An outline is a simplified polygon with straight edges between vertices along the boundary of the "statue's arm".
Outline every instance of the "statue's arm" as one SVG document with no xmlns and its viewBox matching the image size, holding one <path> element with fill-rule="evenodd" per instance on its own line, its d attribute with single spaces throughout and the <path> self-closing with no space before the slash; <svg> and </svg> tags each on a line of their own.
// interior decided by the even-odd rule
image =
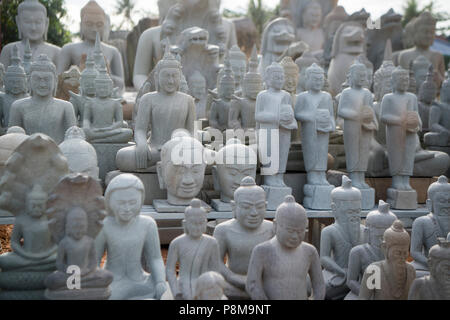
<svg viewBox="0 0 450 320">
<path fill-rule="evenodd" d="M 115 113 L 114 117 L 114 121 L 112 125 L 112 129 L 119 129 L 124 127 L 123 113 L 123 109 L 121 104 L 119 101 L 115 101 L 114 106 Z"/>
<path fill-rule="evenodd" d="M 151 71 L 151 66 L 153 59 L 152 41 L 150 32 L 144 32 L 140 37 L 138 43 L 135 60 L 133 75 L 133 83 L 134 87 L 138 90 L 142 87 Z"/>
<path fill-rule="evenodd" d="M 165 272 L 164 263 L 161 255 L 159 235 L 158 234 L 158 230 L 155 222 L 153 221 L 149 225 L 148 230 L 147 237 L 145 241 L 144 247 L 146 262 L 147 266 L 149 266 L 155 287 L 158 283 L 165 283 Z"/>
<path fill-rule="evenodd" d="M 338 116 L 344 119 L 345 120 L 358 120 L 359 116 L 359 114 L 357 110 L 353 109 L 354 106 L 352 104 L 347 97 L 347 93 L 349 93 L 344 91 L 341 96 L 339 100 L 338 109 Z"/>
<path fill-rule="evenodd" d="M 72 64 L 71 57 L 71 50 L 70 46 L 67 45 L 63 46 L 63 47 L 58 55 L 57 60 L 57 73 L 58 75 L 69 69 L 70 65 Z"/>
<path fill-rule="evenodd" d="M 66 272 L 66 262 L 65 264 L 66 256 L 65 258 L 66 253 L 65 246 L 65 242 L 63 238 L 58 245 L 58 248 L 56 262 L 56 266 L 57 270 L 62 272 Z"/>
<path fill-rule="evenodd" d="M 356 248 L 352 248 L 349 255 L 349 259 L 347 273 L 347 278 L 346 283 L 348 287 L 355 295 L 359 295 L 360 285 L 358 279 L 360 272 L 361 267 L 358 253 L 359 252 L 354 249 Z"/>
<path fill-rule="evenodd" d="M 258 95 L 256 102 L 255 115 L 255 121 L 259 123 L 277 123 L 277 119 L 274 119 L 273 115 L 269 112 L 265 112 L 264 103 L 261 95 Z"/>
<path fill-rule="evenodd" d="M 21 256 L 29 256 L 29 254 L 24 251 L 20 242 L 23 236 L 21 223 L 16 223 L 13 228 L 13 230 L 11 236 L 10 243 L 12 250 L 16 253 Z"/>
<path fill-rule="evenodd" d="M 418 262 L 426 266 L 428 265 L 427 259 L 423 252 L 424 229 L 425 227 L 421 220 L 422 219 L 416 219 L 413 223 L 411 237 L 410 254 L 413 259 Z"/>
<path fill-rule="evenodd" d="M 381 122 L 386 124 L 387 125 L 391 125 L 402 126 L 402 122 L 403 122 L 401 118 L 392 114 L 391 109 L 390 111 L 392 102 L 393 103 L 390 99 L 389 101 L 386 96 L 384 96 L 381 103 L 381 111 L 380 120 Z"/>
<path fill-rule="evenodd" d="M 323 268 L 335 273 L 341 274 L 345 277 L 347 272 L 339 266 L 331 257 L 332 247 L 331 243 L 332 243 L 331 233 L 329 229 L 323 229 L 321 234 L 320 249 L 320 260 Z"/>
<path fill-rule="evenodd" d="M 104 226 L 98 235 L 95 240 L 95 246 L 96 256 L 96 260 L 99 267 L 102 259 L 106 249 L 106 237 L 104 229 L 105 228 Z"/>
<path fill-rule="evenodd" d="M 120 91 L 123 91 L 125 85 L 124 82 L 124 70 L 122 58 L 121 54 L 118 50 L 118 49 L 114 47 L 113 53 L 113 57 L 111 63 L 111 76 L 116 86 L 119 87 Z"/>
<path fill-rule="evenodd" d="M 264 255 L 259 245 L 253 249 L 250 260 L 248 270 L 246 286 L 246 291 L 250 296 L 252 300 L 269 300 L 265 293 L 264 290 L 262 277 L 264 272 Z"/>
<path fill-rule="evenodd" d="M 368 279 L 370 275 L 369 273 L 365 272 L 364 273 L 361 283 L 358 298 L 360 300 L 371 300 L 373 296 L 373 290 L 369 289 L 367 286 Z"/>
<path fill-rule="evenodd" d="M 65 120 L 65 131 L 69 128 L 77 125 L 77 120 L 73 106 L 70 102 L 65 102 L 65 114 L 64 112 Z"/>
<path fill-rule="evenodd" d="M 236 129 L 240 128 L 241 127 L 241 123 L 239 119 L 240 117 L 240 107 L 239 100 L 235 99 L 233 99 L 231 103 L 229 114 L 228 124 L 229 128 Z"/>
<path fill-rule="evenodd" d="M 319 256 L 315 248 L 311 247 L 311 256 L 310 254 L 311 262 L 309 272 L 310 277 L 312 285 L 314 300 L 324 300 L 326 292 L 326 288 L 323 276 L 320 260 Z"/>
<path fill-rule="evenodd" d="M 97 268 L 97 260 L 95 248 L 95 242 L 93 239 L 89 238 L 88 237 L 89 241 L 88 264 L 87 268 L 87 272 L 89 273 L 93 271 Z"/>
<path fill-rule="evenodd" d="M 336 123 L 335 119 L 334 114 L 333 102 L 330 94 L 327 93 L 327 99 L 326 97 L 328 109 L 330 116 L 331 132 L 334 132 L 336 129 Z"/>
<path fill-rule="evenodd" d="M 209 123 L 210 127 L 216 128 L 220 128 L 218 121 L 218 110 L 217 102 L 213 101 L 211 105 L 211 107 L 209 117 Z"/>
<path fill-rule="evenodd" d="M 17 103 L 20 101 L 15 101 L 11 106 L 8 127 L 17 126 L 24 128 L 20 107 L 20 104 Z"/>
<path fill-rule="evenodd" d="M 170 243 L 167 256 L 166 265 L 166 277 L 168 281 L 174 298 L 175 298 L 182 293 L 179 288 L 176 273 L 176 264 L 178 260 L 178 242 L 176 238 L 175 240 Z"/>
<path fill-rule="evenodd" d="M 303 122 L 314 122 L 315 120 L 313 116 L 307 112 L 307 106 L 304 100 L 300 95 L 297 99 L 295 106 L 295 116 L 296 120 Z"/>
<path fill-rule="evenodd" d="M 429 115 L 429 128 L 430 128 L 432 132 L 445 132 L 450 133 L 450 128 L 447 128 L 439 124 L 442 114 L 440 107 L 436 106 L 432 106 Z"/>
<path fill-rule="evenodd" d="M 144 95 L 141 99 L 139 104 L 138 113 L 136 118 L 135 131 L 135 141 L 137 145 L 147 145 L 147 133 L 150 128 L 151 131 L 151 110 L 152 108 L 151 101 L 148 95 Z"/>
</svg>

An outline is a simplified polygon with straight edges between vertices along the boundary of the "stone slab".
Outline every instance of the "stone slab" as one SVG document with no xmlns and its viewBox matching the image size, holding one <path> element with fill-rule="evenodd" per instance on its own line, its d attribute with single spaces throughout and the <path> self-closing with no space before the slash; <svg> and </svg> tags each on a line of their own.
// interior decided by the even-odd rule
<svg viewBox="0 0 450 320">
<path fill-rule="evenodd" d="M 91 145 L 95 148 L 97 155 L 99 171 L 99 178 L 103 181 L 105 181 L 106 174 L 111 171 L 117 170 L 116 163 L 116 155 L 119 150 L 126 147 L 134 145 L 133 141 L 126 144 L 102 143 L 94 143 Z"/>
<path fill-rule="evenodd" d="M 389 188 L 387 191 L 387 200 L 386 202 L 390 204 L 391 208 L 396 209 L 415 209 L 418 207 L 417 200 L 417 192 L 414 190 L 400 190 Z"/>
<path fill-rule="evenodd" d="M 305 196 L 303 200 L 303 207 L 311 209 L 321 209 L 327 210 L 331 209 L 331 192 L 335 187 L 332 185 L 312 185 L 306 184 L 304 187 L 304 192 Z"/>
<path fill-rule="evenodd" d="M 153 201 L 153 206 L 157 212 L 170 213 L 184 213 L 185 209 L 189 206 L 187 205 L 175 205 L 169 204 L 167 200 L 165 199 L 156 199 L 154 200 Z M 207 212 L 211 211 L 211 207 L 203 201 L 202 202 L 202 206 Z"/>
<path fill-rule="evenodd" d="M 212 199 L 211 201 L 211 205 L 214 210 L 219 212 L 228 211 L 228 212 L 232 211 L 231 205 L 230 203 L 226 203 L 222 201 L 219 199 Z"/>
<path fill-rule="evenodd" d="M 369 189 L 359 189 L 361 193 L 362 197 L 362 202 L 361 200 L 362 205 L 362 209 L 370 209 L 374 208 L 375 204 L 375 189 L 371 188 L 367 188 Z"/>
<path fill-rule="evenodd" d="M 260 186 L 263 188 L 266 194 L 267 208 L 267 210 L 276 210 L 279 205 L 283 202 L 285 197 L 292 194 L 292 188 L 288 187 L 275 187 L 264 185 Z"/>
</svg>

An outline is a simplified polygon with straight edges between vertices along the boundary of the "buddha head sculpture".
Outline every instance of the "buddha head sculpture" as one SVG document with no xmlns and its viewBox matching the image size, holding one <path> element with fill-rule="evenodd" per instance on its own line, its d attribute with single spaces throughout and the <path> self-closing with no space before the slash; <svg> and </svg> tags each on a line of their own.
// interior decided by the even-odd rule
<svg viewBox="0 0 450 320">
<path fill-rule="evenodd" d="M 155 78 L 157 79 L 156 86 L 157 91 L 169 95 L 179 91 L 180 87 L 181 77 L 181 63 L 177 60 L 175 56 L 171 54 L 169 46 L 167 46 L 163 59 L 159 61 L 156 67 L 156 71 Z"/>
<path fill-rule="evenodd" d="M 144 203 L 145 195 L 145 189 L 141 180 L 133 174 L 120 174 L 110 181 L 105 192 L 105 204 L 108 214 L 114 217 L 119 224 L 126 224 L 131 221 L 140 214 L 141 207 Z"/>
<path fill-rule="evenodd" d="M 99 179 L 99 170 L 96 150 L 94 148 L 91 144 L 85 141 L 86 139 L 83 129 L 76 126 L 71 126 L 66 132 L 64 141 L 59 146 L 59 148 L 63 154 L 67 159 L 70 173 L 78 173 L 85 174 L 92 177 L 97 180 Z"/>
<path fill-rule="evenodd" d="M 196 300 L 224 300 L 224 289 L 226 288 L 227 284 L 224 278 L 220 273 L 213 271 L 209 271 L 204 273 L 198 277 L 195 283 L 195 293 L 193 299 Z"/>
<path fill-rule="evenodd" d="M 297 248 L 305 238 L 306 230 L 308 223 L 306 211 L 301 205 L 297 203 L 292 195 L 285 196 L 284 202 L 279 205 L 276 211 L 274 223 L 276 238 L 278 241 L 284 248 L 291 249 Z"/>
<path fill-rule="evenodd" d="M 89 96 L 91 97 L 95 96 L 96 91 L 95 86 L 95 80 L 98 76 L 98 72 L 96 68 L 95 67 L 94 59 L 92 54 L 89 54 L 87 57 L 85 70 L 83 70 L 81 74 L 80 81 L 81 95 L 85 96 Z"/>
<path fill-rule="evenodd" d="M 196 99 L 196 100 L 200 100 L 205 96 L 207 91 L 205 90 L 207 89 L 206 84 L 206 80 L 204 76 L 199 72 L 195 71 L 193 75 L 189 77 L 188 83 L 190 95 Z"/>
<path fill-rule="evenodd" d="M 45 213 L 48 196 L 46 192 L 42 188 L 39 184 L 35 184 L 29 193 L 27 194 L 26 201 L 27 214 L 33 218 L 40 218 Z"/>
<path fill-rule="evenodd" d="M 273 62 L 271 65 L 266 68 L 265 73 L 265 80 L 266 86 L 267 88 L 271 88 L 276 90 L 280 90 L 283 88 L 285 81 L 284 69 L 283 68 L 279 63 Z"/>
<path fill-rule="evenodd" d="M 294 27 L 290 20 L 285 18 L 277 18 L 269 23 L 265 28 L 262 37 L 261 51 L 263 56 L 267 54 L 281 55 L 291 44 L 295 39 L 295 32 Z M 268 64 L 269 64 L 274 61 L 269 61 Z"/>
<path fill-rule="evenodd" d="M 207 212 L 201 205 L 201 201 L 198 199 L 192 199 L 189 206 L 185 210 L 185 217 L 183 221 L 183 224 L 185 232 L 188 236 L 195 239 L 199 239 L 206 232 L 207 224 Z"/>
<path fill-rule="evenodd" d="M 334 189 L 331 193 L 331 208 L 335 219 L 335 223 L 339 224 L 349 235 L 352 244 L 354 245 L 358 244 L 360 240 L 361 205 L 361 200 L 362 198 L 360 190 L 352 186 L 352 182 L 345 174 L 342 178 L 342 186 Z"/>
<path fill-rule="evenodd" d="M 231 67 L 234 75 L 236 86 L 240 85 L 245 74 L 247 70 L 247 58 L 245 54 L 240 49 L 237 45 L 233 45 L 228 52 L 228 54 L 230 61 Z"/>
<path fill-rule="evenodd" d="M 41 54 L 31 65 L 31 74 L 30 78 L 31 90 L 32 95 L 37 95 L 43 97 L 53 96 L 56 92 L 57 77 L 56 68 L 52 61 L 45 54 Z"/>
<path fill-rule="evenodd" d="M 98 4 L 95 0 L 90 0 L 81 10 L 80 16 L 81 20 L 80 29 L 81 38 L 88 41 L 95 42 L 97 33 L 99 33 L 102 37 L 105 33 L 105 29 L 108 25 L 107 17 L 105 12 Z"/>
<path fill-rule="evenodd" d="M 364 52 L 364 31 L 361 25 L 354 21 L 348 21 L 340 25 L 335 34 L 332 48 L 331 57 L 335 57 L 340 54 L 358 55 Z"/>
<path fill-rule="evenodd" d="M 442 238 L 438 238 L 438 244 L 434 245 L 429 251 L 428 258 L 428 263 L 430 270 L 430 274 L 433 279 L 442 286 L 440 287 L 446 291 L 442 296 L 449 296 L 450 284 L 450 279 L 449 275 L 450 267 L 450 241 L 447 236 L 447 239 Z"/>
<path fill-rule="evenodd" d="M 419 89 L 426 78 L 430 65 L 432 65 L 430 61 L 425 57 L 422 55 L 420 55 L 413 61 L 412 66 L 412 70 L 414 71 L 414 75 L 416 83 L 416 88 Z"/>
<path fill-rule="evenodd" d="M 428 189 L 427 194 L 427 200 L 426 202 L 428 211 L 433 213 L 434 217 L 438 220 L 440 225 L 443 226 L 444 230 L 449 230 L 450 226 L 450 185 L 447 177 L 442 175 L 438 179 L 438 181 L 431 184 Z"/>
<path fill-rule="evenodd" d="M 434 80 L 433 79 L 433 67 L 434 66 L 430 65 L 428 71 L 425 81 L 422 84 L 419 89 L 418 97 L 419 101 L 423 102 L 429 105 L 433 102 L 436 97 L 437 92 L 437 88 Z"/>
<path fill-rule="evenodd" d="M 280 63 L 284 70 L 285 77 L 285 81 L 283 89 L 291 94 L 295 94 L 297 89 L 299 74 L 299 69 L 297 65 L 292 59 L 291 57 L 285 57 Z"/>
<path fill-rule="evenodd" d="M 361 88 L 367 85 L 367 71 L 365 65 L 361 63 L 356 60 L 350 67 L 349 72 L 349 85 L 353 88 Z"/>
<path fill-rule="evenodd" d="M 245 74 L 244 79 L 242 86 L 244 96 L 249 99 L 256 100 L 257 96 L 263 89 L 263 80 L 257 69 L 258 69 L 258 59 L 256 45 L 252 49 L 251 57 L 249 63 L 249 71 Z"/>
<path fill-rule="evenodd" d="M 437 20 L 433 17 L 431 13 L 427 11 L 423 11 L 420 15 L 413 23 L 414 37 L 414 43 L 416 47 L 423 50 L 427 50 L 432 45 L 434 41 L 436 28 L 436 24 Z"/>
<path fill-rule="evenodd" d="M 306 69 L 312 65 L 314 63 L 319 64 L 319 62 L 315 56 L 309 51 L 308 50 L 303 53 L 301 57 L 297 58 L 295 61 L 299 69 L 298 84 L 297 92 L 299 93 L 305 91 L 306 91 Z"/>
<path fill-rule="evenodd" d="M 383 250 L 387 261 L 390 261 L 397 265 L 405 264 L 409 254 L 410 237 L 408 233 L 404 228 L 403 223 L 399 220 L 395 220 L 391 227 L 390 227 L 384 232 L 382 245 L 381 247 Z"/>
<path fill-rule="evenodd" d="M 359 54 L 357 61 L 365 66 L 366 70 L 366 79 L 367 79 L 363 87 L 369 89 L 372 87 L 374 70 L 374 66 L 370 60 L 369 60 L 365 54 L 361 54 L 360 56 Z"/>
<path fill-rule="evenodd" d="M 8 66 L 7 70 L 5 74 L 5 92 L 10 94 L 15 95 L 23 94 L 27 92 L 27 79 L 26 74 L 24 69 L 21 65 L 21 61 L 18 55 L 18 49 L 16 44 L 13 49 L 13 52 L 11 60 L 12 64 Z"/>
<path fill-rule="evenodd" d="M 161 160 L 157 164 L 158 179 L 160 184 L 161 189 L 167 189 L 168 199 L 169 204 L 176 205 L 188 205 L 193 198 L 199 193 L 203 185 L 206 164 L 203 160 L 203 153 L 204 149 L 202 144 L 197 140 L 191 137 L 187 131 L 183 130 L 176 130 L 172 135 L 172 139 L 165 143 L 161 150 Z"/>
<path fill-rule="evenodd" d="M 230 100 L 232 97 L 235 91 L 235 80 L 234 76 L 229 59 L 226 59 L 225 64 L 224 71 L 222 77 L 220 78 L 218 90 L 219 96 L 223 99 Z"/>
<path fill-rule="evenodd" d="M 377 247 L 381 247 L 382 242 L 384 233 L 394 222 L 397 218 L 395 214 L 390 211 L 390 205 L 382 200 L 379 201 L 378 209 L 370 212 L 367 214 L 365 222 L 365 231 L 368 242 L 372 245 Z"/>
<path fill-rule="evenodd" d="M 314 62 L 311 66 L 306 69 L 306 90 L 310 90 L 316 92 L 317 92 L 321 91 L 325 83 L 325 75 L 323 69 L 315 63 Z"/>
<path fill-rule="evenodd" d="M 403 93 L 401 92 L 406 92 L 409 86 L 409 71 L 399 66 L 394 69 L 392 73 L 392 79 L 393 91 Z"/>
<path fill-rule="evenodd" d="M 112 96 L 113 90 L 113 82 L 109 74 L 108 73 L 106 68 L 104 59 L 102 59 L 99 68 L 99 72 L 95 80 L 95 85 L 96 97 L 104 99 L 104 98 L 108 98 Z"/>
<path fill-rule="evenodd" d="M 392 73 L 395 67 L 392 61 L 392 48 L 390 39 L 388 39 L 386 43 L 384 57 L 383 62 L 381 66 L 374 74 L 374 82 L 373 86 L 375 97 L 375 101 L 381 102 L 384 95 L 393 91 L 392 84 Z"/>
<path fill-rule="evenodd" d="M 404 48 L 407 49 L 412 48 L 414 45 L 414 40 L 415 36 L 414 31 L 414 24 L 417 19 L 417 17 L 413 18 L 408 22 L 404 28 L 403 33 L 402 43 Z"/>
<path fill-rule="evenodd" d="M 304 28 L 310 29 L 314 29 L 319 28 L 322 21 L 322 8 L 319 2 L 315 0 L 310 0 L 305 3 L 305 4 L 303 8 L 301 17 L 301 21 L 300 25 Z"/>
<path fill-rule="evenodd" d="M 227 141 L 226 145 L 217 152 L 216 157 L 216 164 L 212 169 L 212 173 L 214 181 L 214 188 L 221 193 L 221 200 L 224 202 L 230 202 L 233 198 L 236 189 L 240 186 L 242 179 L 248 176 L 252 177 L 254 180 L 256 177 L 256 170 L 257 160 L 255 152 L 249 147 L 244 145 L 240 140 L 234 138 Z"/>
<path fill-rule="evenodd" d="M 18 9 L 18 14 L 16 17 L 16 24 L 18 28 L 19 39 L 27 39 L 31 42 L 37 42 L 47 40 L 47 33 L 49 25 L 49 19 L 47 16 L 47 11 L 45 6 L 41 4 L 38 0 L 25 0 L 19 4 Z"/>
</svg>

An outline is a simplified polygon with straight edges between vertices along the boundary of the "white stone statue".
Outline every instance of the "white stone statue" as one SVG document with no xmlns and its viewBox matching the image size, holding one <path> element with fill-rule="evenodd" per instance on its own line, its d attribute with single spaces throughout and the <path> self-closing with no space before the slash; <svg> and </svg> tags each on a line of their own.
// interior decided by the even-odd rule
<svg viewBox="0 0 450 320">
<path fill-rule="evenodd" d="M 308 300 L 307 285 L 307 277 L 310 276 L 314 300 L 323 300 L 325 296 L 325 285 L 321 270 L 319 256 L 315 247 L 303 241 L 305 236 L 308 220 L 305 209 L 300 205 L 296 203 L 293 196 L 287 195 L 283 203 L 277 208 L 274 222 L 275 232 L 275 237 L 256 246 L 252 252 L 248 269 L 246 289 L 253 300 Z"/>
<path fill-rule="evenodd" d="M 362 209 L 369 209 L 373 208 L 375 200 L 375 190 L 368 185 L 365 181 L 365 175 L 368 165 L 370 150 L 370 145 L 374 131 L 378 129 L 378 123 L 373 108 L 373 99 L 372 94 L 368 89 L 364 88 L 367 78 L 366 67 L 360 63 L 356 62 L 350 67 L 349 74 L 351 87 L 343 90 L 339 99 L 338 112 L 338 116 L 344 119 L 343 129 L 344 133 L 344 143 L 347 171 L 354 187 L 360 189 L 362 196 Z"/>
<path fill-rule="evenodd" d="M 324 268 L 323 273 L 326 285 L 326 298 L 332 300 L 341 299 L 348 293 L 349 289 L 346 284 L 349 257 L 351 249 L 359 244 L 363 243 L 364 226 L 360 224 L 361 202 L 361 192 L 352 186 L 352 182 L 345 174 L 342 178 L 342 186 L 334 189 L 331 194 L 331 208 L 334 216 L 335 222 L 322 230 L 320 242 L 320 256 L 322 267 Z"/>
<path fill-rule="evenodd" d="M 437 94 L 437 88 L 435 83 L 433 79 L 433 69 L 432 65 L 430 65 L 425 81 L 421 84 L 419 89 L 417 99 L 418 97 L 418 107 L 419 115 L 421 119 L 422 123 L 422 133 L 426 133 L 430 130 L 429 123 L 431 109 Z"/>
<path fill-rule="evenodd" d="M 183 221 L 185 233 L 171 241 L 169 247 L 166 265 L 166 275 L 173 297 L 178 300 L 189 300 L 194 297 L 196 280 L 204 273 L 208 271 L 219 271 L 219 247 L 216 239 L 205 234 L 207 222 L 207 213 L 205 209 L 201 207 L 201 201 L 197 199 L 193 199 L 185 211 L 185 218 Z M 176 274 L 176 265 L 178 261 L 179 267 L 178 278 Z"/>
<path fill-rule="evenodd" d="M 295 61 L 299 69 L 297 92 L 299 94 L 305 91 L 307 91 L 306 86 L 306 72 L 307 68 L 311 66 L 315 62 L 318 66 L 319 64 L 319 60 L 313 56 L 311 52 L 307 50 L 298 58 Z"/>
<path fill-rule="evenodd" d="M 231 203 L 234 218 L 219 224 L 215 228 L 213 236 L 217 239 L 219 246 L 221 259 L 227 257 L 227 263 L 220 263 L 220 271 L 227 282 L 225 289 L 225 293 L 227 297 L 235 299 L 248 299 L 250 298 L 245 289 L 247 278 L 247 273 L 252 250 L 259 244 L 272 238 L 274 234 L 272 222 L 264 219 L 266 211 L 265 191 L 255 183 L 254 178 L 250 177 L 244 177 L 239 187 L 234 191 L 234 199 Z"/>
<path fill-rule="evenodd" d="M 166 288 L 164 263 L 161 254 L 158 230 L 155 220 L 148 216 L 139 215 L 144 202 L 145 194 L 144 186 L 141 180 L 132 174 L 120 174 L 110 181 L 105 192 L 105 204 L 109 215 L 105 218 L 103 227 L 96 239 L 97 261 L 100 262 L 105 251 L 107 256 L 104 268 L 113 273 L 114 279 L 110 286 L 112 292 L 110 300 L 139 299 L 160 299 Z"/>
<path fill-rule="evenodd" d="M 324 70 L 314 63 L 306 70 L 307 84 L 308 91 L 298 94 L 295 109 L 295 118 L 301 122 L 301 135 L 303 155 L 307 177 L 307 183 L 304 187 L 304 191 L 305 197 L 303 201 L 305 207 L 313 209 L 329 209 L 331 204 L 330 199 L 330 194 L 333 188 L 328 182 L 326 178 L 328 155 L 329 133 L 335 131 L 336 127 L 332 99 L 329 93 L 322 91 L 324 83 Z"/>
<path fill-rule="evenodd" d="M 408 67 L 413 71 L 414 75 L 414 78 L 416 87 L 416 91 L 412 93 L 417 94 L 418 94 L 418 90 L 419 90 L 422 84 L 426 79 L 429 68 L 432 64 L 425 56 L 421 55 L 419 55 L 419 56 L 412 61 L 411 60 L 411 65 Z"/>
<path fill-rule="evenodd" d="M 40 55 L 33 63 L 31 67 L 31 97 L 14 102 L 11 107 L 9 122 L 8 126 L 19 126 L 25 129 L 26 133 L 30 135 L 34 133 L 43 133 L 49 136 L 58 144 L 64 140 L 64 135 L 67 129 L 77 124 L 73 106 L 70 102 L 54 98 L 57 77 L 55 65 L 49 59 L 46 55 Z"/>
<path fill-rule="evenodd" d="M 321 27 L 322 17 L 322 9 L 318 1 L 309 1 L 302 11 L 302 26 L 299 28 L 297 28 L 296 35 L 297 40 L 302 41 L 308 44 L 310 50 L 314 55 L 321 54 L 324 44 L 325 39 L 323 31 Z"/>
<path fill-rule="evenodd" d="M 247 71 L 247 57 L 245 53 L 243 53 L 237 45 L 233 45 L 228 51 L 228 55 L 233 73 L 235 82 L 235 92 L 239 95 L 243 94 L 242 93 L 243 78 Z"/>
<path fill-rule="evenodd" d="M 409 264 L 406 260 L 409 254 L 409 250 L 410 238 L 408 233 L 404 228 L 401 220 L 396 220 L 384 233 L 382 246 L 385 256 L 384 260 L 372 263 L 365 271 L 361 282 L 361 286 L 359 294 L 359 299 L 364 300 L 406 300 L 412 283 L 416 277 L 414 267 Z M 378 287 L 373 286 L 369 277 L 374 274 L 374 269 L 378 276 Z"/>
<path fill-rule="evenodd" d="M 206 81 L 204 77 L 200 72 L 196 71 L 193 75 L 188 78 L 189 94 L 194 98 L 195 102 L 196 118 L 197 120 L 202 119 L 207 119 L 208 117 L 206 108 L 207 92 Z"/>
<path fill-rule="evenodd" d="M 417 192 L 411 188 L 409 180 L 413 173 L 417 134 L 421 129 L 422 125 L 418 111 L 417 99 L 415 95 L 406 91 L 409 84 L 409 74 L 407 70 L 400 68 L 396 68 L 392 74 L 392 80 L 394 93 L 386 94 L 383 98 L 381 105 L 381 115 L 380 119 L 386 126 L 386 139 L 388 155 L 390 173 L 392 177 L 392 186 L 388 190 L 388 197 L 387 202 L 390 203 L 392 208 L 399 209 L 413 209 L 417 208 Z"/>
<path fill-rule="evenodd" d="M 368 213 L 365 220 L 365 234 L 368 242 L 354 247 L 350 250 L 347 274 L 347 285 L 350 291 L 345 298 L 347 300 L 354 300 L 358 298 L 361 280 L 366 269 L 371 263 L 383 260 L 385 258 L 381 247 L 384 233 L 397 219 L 396 215 L 391 212 L 389 204 L 382 200 L 379 201 L 378 209 Z"/>
<path fill-rule="evenodd" d="M 81 17 L 80 32 L 82 41 L 80 42 L 67 44 L 62 48 L 61 52 L 58 56 L 57 69 L 59 74 L 69 69 L 71 65 L 75 65 L 80 66 L 83 56 L 85 60 L 88 55 L 94 52 L 98 33 L 102 39 L 105 33 L 105 28 L 108 28 L 107 17 L 104 10 L 98 4 L 95 0 L 90 0 L 81 10 Z M 116 48 L 101 41 L 100 47 L 108 66 L 111 77 L 114 83 L 114 87 L 118 87 L 120 90 L 124 90 L 124 69 L 121 55 L 117 48 Z"/>
<path fill-rule="evenodd" d="M 192 300 L 229 300 L 224 294 L 226 283 L 223 277 L 220 273 L 213 271 L 209 271 L 202 274 L 197 280 L 195 284 L 195 293 Z"/>
<path fill-rule="evenodd" d="M 0 61 L 4 66 L 6 68 L 14 62 L 12 61 L 14 46 L 18 46 L 19 56 L 23 61 L 27 45 L 27 41 L 31 49 L 31 60 L 35 60 L 42 54 L 46 54 L 52 62 L 56 65 L 58 55 L 60 54 L 61 48 L 46 42 L 49 23 L 46 7 L 37 0 L 24 0 L 17 6 L 17 15 L 15 19 L 17 26 L 20 41 L 7 44 L 1 51 L 0 57 Z"/>
</svg>

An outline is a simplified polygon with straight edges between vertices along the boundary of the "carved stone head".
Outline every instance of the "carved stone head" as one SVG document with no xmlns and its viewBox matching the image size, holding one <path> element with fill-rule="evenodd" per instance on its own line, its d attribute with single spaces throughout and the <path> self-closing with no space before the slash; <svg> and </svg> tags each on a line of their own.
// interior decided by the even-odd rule
<svg viewBox="0 0 450 320">
<path fill-rule="evenodd" d="M 31 91 L 33 96 L 35 94 L 42 97 L 51 96 L 55 95 L 56 83 L 57 83 L 56 68 L 52 61 L 45 54 L 41 54 L 31 65 Z"/>
<path fill-rule="evenodd" d="M 201 201 L 198 199 L 192 199 L 189 206 L 185 210 L 185 218 L 183 221 L 184 228 L 186 234 L 195 239 L 199 238 L 206 232 L 207 224 L 207 211 L 201 207 Z"/>
<path fill-rule="evenodd" d="M 391 227 L 387 229 L 384 233 L 383 238 L 382 248 L 385 254 L 386 260 L 394 262 L 394 264 L 398 264 L 400 265 L 405 264 L 407 259 L 409 255 L 410 237 L 407 231 L 404 229 L 403 224 L 400 220 L 395 220 Z"/>
<path fill-rule="evenodd" d="M 306 69 L 306 89 L 309 90 L 316 92 L 321 91 L 324 85 L 325 81 L 325 77 L 323 69 L 315 63 L 314 62 L 311 66 Z"/>
<path fill-rule="evenodd" d="M 392 225 L 397 218 L 395 214 L 390 211 L 390 205 L 382 200 L 380 199 L 378 209 L 370 212 L 368 214 L 365 221 L 365 230 L 368 234 L 368 241 L 372 246 L 380 247 L 382 243 L 383 239 L 384 232 Z"/>
<path fill-rule="evenodd" d="M 304 8 L 302 15 L 302 23 L 304 28 L 313 29 L 319 28 L 322 21 L 322 8 L 320 4 L 316 1 L 314 0 L 310 0 Z"/>
<path fill-rule="evenodd" d="M 21 64 L 21 60 L 18 55 L 18 49 L 16 44 L 13 49 L 13 53 L 11 58 L 12 64 L 8 66 L 7 70 L 5 74 L 5 92 L 10 94 L 15 95 L 23 94 L 27 92 L 27 83 L 26 74 L 24 69 Z"/>
<path fill-rule="evenodd" d="M 37 0 L 25 0 L 19 4 L 18 9 L 18 14 L 16 17 L 16 22 L 20 39 L 28 39 L 33 42 L 35 42 L 47 39 L 47 33 L 49 24 L 49 20 L 47 16 L 47 11 L 45 7 Z"/>
<path fill-rule="evenodd" d="M 279 63 L 273 62 L 271 65 L 266 68 L 265 73 L 265 80 L 267 88 L 272 88 L 276 90 L 280 90 L 283 88 L 285 81 L 284 69 L 283 68 Z"/>
<path fill-rule="evenodd" d="M 290 249 L 297 248 L 305 238 L 306 230 L 308 224 L 308 220 L 305 209 L 300 204 L 296 203 L 295 199 L 291 194 L 285 197 L 284 202 L 279 205 L 276 211 L 274 223 L 276 238 L 283 247 Z"/>
<path fill-rule="evenodd" d="M 414 22 L 413 26 L 414 28 L 414 43 L 416 47 L 423 49 L 427 49 L 433 44 L 435 36 L 436 26 L 436 19 L 434 19 L 430 12 L 424 10 L 420 15 Z"/>
<path fill-rule="evenodd" d="M 95 0 L 90 0 L 81 10 L 80 16 L 81 18 L 80 33 L 83 40 L 95 41 L 97 32 L 101 35 L 105 35 L 105 29 L 108 25 L 108 23 L 105 11 L 101 8 Z"/>
</svg>

